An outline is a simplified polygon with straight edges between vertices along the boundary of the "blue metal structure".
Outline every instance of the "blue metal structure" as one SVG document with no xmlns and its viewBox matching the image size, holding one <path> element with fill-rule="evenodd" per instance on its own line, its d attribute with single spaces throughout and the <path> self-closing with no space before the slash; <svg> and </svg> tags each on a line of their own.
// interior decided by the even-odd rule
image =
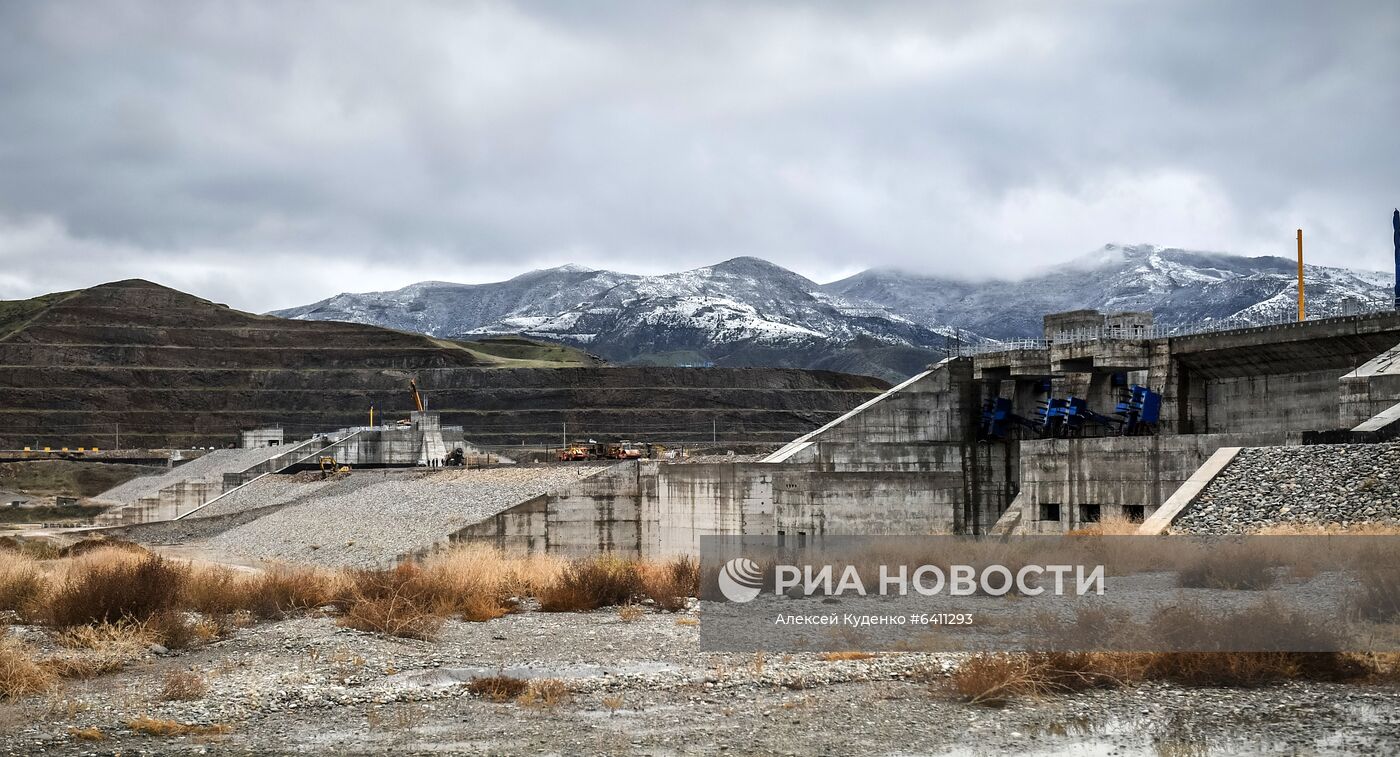
<svg viewBox="0 0 1400 757">
<path fill-rule="evenodd" d="M 1103 427 L 1107 435 L 1147 435 L 1155 433 L 1160 417 L 1162 395 L 1144 386 L 1131 385 L 1116 406 L 1112 415 L 1100 414 L 1089 408 L 1086 399 L 1072 396 L 1059 398 L 1048 395 L 1040 402 L 1033 418 L 1025 418 L 1014 413 L 1012 401 L 1001 397 L 992 398 L 983 405 L 979 430 L 982 438 L 990 440 L 1006 439 L 1013 427 L 1025 428 L 1039 438 L 1065 438 L 1082 436 L 1087 426 Z"/>
</svg>

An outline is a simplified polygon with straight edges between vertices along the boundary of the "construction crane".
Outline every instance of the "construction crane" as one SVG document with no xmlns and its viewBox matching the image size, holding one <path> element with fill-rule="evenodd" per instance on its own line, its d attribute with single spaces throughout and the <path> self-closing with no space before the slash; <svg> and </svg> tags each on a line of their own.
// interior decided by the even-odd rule
<svg viewBox="0 0 1400 757">
<path fill-rule="evenodd" d="M 415 379 L 410 379 L 409 383 L 417 412 L 424 412 L 425 408 L 424 404 Z"/>
</svg>

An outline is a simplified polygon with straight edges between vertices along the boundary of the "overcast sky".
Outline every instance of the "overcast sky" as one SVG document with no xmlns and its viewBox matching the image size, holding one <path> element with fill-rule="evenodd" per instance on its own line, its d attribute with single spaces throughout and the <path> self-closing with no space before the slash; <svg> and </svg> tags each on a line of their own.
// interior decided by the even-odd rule
<svg viewBox="0 0 1400 757">
<path fill-rule="evenodd" d="M 0 300 L 141 276 L 253 311 L 302 304 L 342 291 L 389 289 L 427 278 L 477 283 L 567 261 L 646 274 L 685 269 L 740 255 L 759 255 L 823 282 L 878 265 L 946 275 L 999 277 L 1083 254 L 1108 242 L 1145 243 L 1247 254 L 1292 254 L 1294 228 L 1305 228 L 1310 262 L 1386 270 L 1391 266 L 1389 211 L 1400 202 L 1400 3 L 1339 1 L 885 2 L 336 2 L 254 3 L 0 0 Z"/>
</svg>

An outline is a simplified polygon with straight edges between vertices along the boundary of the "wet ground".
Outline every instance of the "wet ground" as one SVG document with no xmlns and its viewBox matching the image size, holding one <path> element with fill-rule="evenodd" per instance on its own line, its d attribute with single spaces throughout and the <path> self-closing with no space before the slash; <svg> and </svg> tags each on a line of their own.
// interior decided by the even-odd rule
<svg viewBox="0 0 1400 757">
<path fill-rule="evenodd" d="M 866 660 L 825 661 L 814 655 L 725 655 L 700 653 L 693 616 L 649 613 L 629 623 L 614 610 L 583 614 L 524 613 L 481 624 L 450 623 L 436 642 L 394 640 L 338 627 L 329 617 L 300 618 L 237 630 L 232 637 L 194 650 L 146 655 L 124 672 L 67 684 L 62 692 L 0 705 L 0 754 L 116 753 L 129 754 L 247 753 L 378 754 L 777 754 L 896 755 L 1058 754 L 1062 755 L 1400 753 L 1400 687 L 1392 685 L 1296 684 L 1251 690 L 1192 689 L 1160 684 L 1019 702 L 997 709 L 958 703 L 940 685 L 957 658 L 949 655 L 889 654 Z M 465 681 L 494 674 L 563 681 L 571 693 L 554 703 L 491 702 L 469 693 Z M 144 716 L 187 724 L 228 726 L 226 736 L 149 736 L 134 732 L 127 722 Z M 172 670 L 194 671 L 209 688 L 195 701 L 164 701 L 159 697 L 165 676 Z M 80 741 L 72 729 L 100 730 L 102 741 Z M 43 645 L 40 632 L 15 627 L 11 631 Z"/>
</svg>

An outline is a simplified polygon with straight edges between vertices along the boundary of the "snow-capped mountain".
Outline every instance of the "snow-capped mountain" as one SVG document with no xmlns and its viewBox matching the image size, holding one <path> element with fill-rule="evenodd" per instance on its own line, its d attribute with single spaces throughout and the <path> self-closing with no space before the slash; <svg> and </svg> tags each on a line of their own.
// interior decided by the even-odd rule
<svg viewBox="0 0 1400 757">
<path fill-rule="evenodd" d="M 793 272 L 757 258 L 743 257 L 692 270 L 659 276 L 638 276 L 569 266 L 528 273 L 505 282 L 477 285 L 424 282 L 390 292 L 339 295 L 315 304 L 273 313 L 288 318 L 360 322 L 448 337 L 516 333 L 575 344 L 614 362 L 748 366 L 825 367 L 898 379 L 941 357 L 948 330 L 919 324 L 877 304 L 850 301 Z"/>
<path fill-rule="evenodd" d="M 1106 312 L 1151 310 L 1156 324 L 1183 328 L 1213 324 L 1219 327 L 1243 327 L 1287 320 L 1296 310 L 1296 262 L 1280 257 L 1246 257 L 1144 245 L 1130 246 L 1108 245 L 1101 249 L 1034 276 L 1014 281 L 998 280 L 974 282 L 888 270 L 870 270 L 824 286 L 822 290 L 851 299 L 878 302 L 915 322 L 949 324 L 995 339 L 1040 335 L 1042 314 L 1090 307 Z M 1351 308 L 1376 309 L 1391 301 L 1393 280 L 1389 274 L 1309 265 L 1304 270 L 1309 315 L 1339 315 Z"/>
<path fill-rule="evenodd" d="M 318 303 L 273 313 L 290 318 L 360 322 L 447 337 L 516 333 L 578 345 L 613 362 L 825 368 L 900 380 L 938 358 L 954 329 L 963 340 L 1039 336 L 1043 314 L 1083 308 L 1106 311 L 1152 310 L 1158 324 L 1245 326 L 1279 321 L 1291 315 L 1296 295 L 1295 262 L 1279 257 L 1252 258 L 1157 247 L 1108 245 L 1100 250 L 1020 281 L 970 281 L 876 269 L 823 286 L 767 261 L 747 256 L 680 273 L 642 276 L 570 266 L 530 272 L 504 282 L 475 285 L 425 281 L 396 291 L 338 295 Z M 1309 265 L 1305 272 L 1310 315 L 1337 315 L 1350 306 L 1373 310 L 1391 301 L 1390 275 Z"/>
</svg>

